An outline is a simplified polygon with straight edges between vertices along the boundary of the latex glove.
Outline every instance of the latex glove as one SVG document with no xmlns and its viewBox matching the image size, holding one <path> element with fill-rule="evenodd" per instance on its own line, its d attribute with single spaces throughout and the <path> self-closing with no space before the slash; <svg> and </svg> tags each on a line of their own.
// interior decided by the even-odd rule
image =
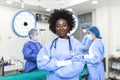
<svg viewBox="0 0 120 80">
<path fill-rule="evenodd" d="M 93 58 L 95 56 L 93 55 L 84 55 L 85 60 L 87 58 Z"/>
<path fill-rule="evenodd" d="M 70 60 L 63 61 L 65 60 L 61 61 L 57 61 L 57 66 L 59 67 L 66 66 L 72 64 L 72 61 Z"/>
<path fill-rule="evenodd" d="M 47 55 L 43 55 L 43 58 L 44 60 L 48 60 L 49 58 Z"/>
</svg>

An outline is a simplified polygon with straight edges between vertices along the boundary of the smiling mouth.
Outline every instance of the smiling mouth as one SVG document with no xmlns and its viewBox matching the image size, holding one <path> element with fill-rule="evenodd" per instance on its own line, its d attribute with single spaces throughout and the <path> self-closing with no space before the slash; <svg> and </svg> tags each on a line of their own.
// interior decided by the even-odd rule
<svg viewBox="0 0 120 80">
<path fill-rule="evenodd" d="M 62 31 L 61 30 L 60 34 L 64 34 L 66 32 Z"/>
<path fill-rule="evenodd" d="M 64 33 L 64 31 L 59 32 L 62 33 Z"/>
</svg>

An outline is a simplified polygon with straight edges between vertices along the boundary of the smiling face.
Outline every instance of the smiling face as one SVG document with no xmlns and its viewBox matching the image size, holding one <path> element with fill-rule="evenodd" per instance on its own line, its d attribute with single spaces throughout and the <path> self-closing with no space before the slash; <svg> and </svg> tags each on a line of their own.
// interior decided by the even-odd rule
<svg viewBox="0 0 120 80">
<path fill-rule="evenodd" d="M 66 20 L 61 18 L 62 19 L 58 19 L 56 22 L 55 31 L 56 29 L 56 34 L 61 38 L 66 39 L 67 37 L 67 33 L 69 33 L 70 29 L 70 28 Z"/>
</svg>

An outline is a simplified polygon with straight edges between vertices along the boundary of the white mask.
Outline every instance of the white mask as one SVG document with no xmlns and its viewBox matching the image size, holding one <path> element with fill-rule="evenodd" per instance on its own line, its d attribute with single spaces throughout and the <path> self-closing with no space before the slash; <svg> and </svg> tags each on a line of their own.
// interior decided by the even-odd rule
<svg viewBox="0 0 120 80">
<path fill-rule="evenodd" d="M 91 40 L 93 40 L 92 35 L 90 34 L 88 34 L 88 38 Z"/>
<path fill-rule="evenodd" d="M 83 33 L 87 33 L 86 29 L 83 29 Z"/>
<path fill-rule="evenodd" d="M 39 36 L 35 36 L 34 39 L 34 41 L 38 41 L 39 40 Z"/>
</svg>

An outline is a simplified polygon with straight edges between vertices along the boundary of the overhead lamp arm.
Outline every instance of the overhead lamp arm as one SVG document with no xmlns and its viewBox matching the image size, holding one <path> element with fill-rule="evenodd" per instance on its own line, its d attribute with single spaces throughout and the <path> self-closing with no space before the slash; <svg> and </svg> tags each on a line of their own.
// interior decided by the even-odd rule
<svg viewBox="0 0 120 80">
<path fill-rule="evenodd" d="M 21 8 L 24 8 L 24 0 L 19 0 L 21 3 Z"/>
</svg>

